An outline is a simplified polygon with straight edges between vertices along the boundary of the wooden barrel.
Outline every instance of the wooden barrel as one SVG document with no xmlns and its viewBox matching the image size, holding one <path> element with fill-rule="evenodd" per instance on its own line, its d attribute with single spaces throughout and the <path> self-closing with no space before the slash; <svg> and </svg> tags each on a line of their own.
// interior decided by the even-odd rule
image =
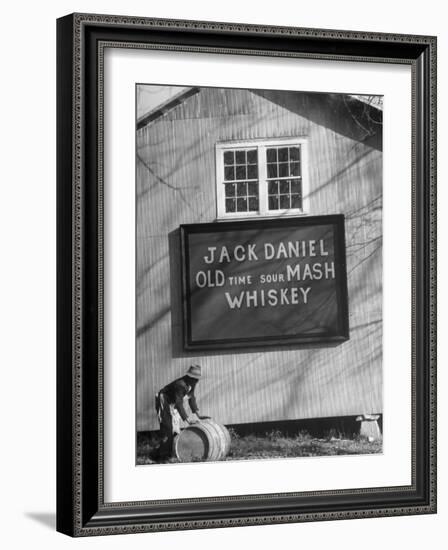
<svg viewBox="0 0 448 550">
<path fill-rule="evenodd" d="M 212 419 L 211 418 L 209 419 L 204 419 L 200 422 L 208 424 L 206 423 L 212 424 L 214 425 L 216 429 L 220 430 L 223 436 L 224 440 L 224 447 L 222 457 L 228 456 L 227 455 L 230 449 L 231 443 L 231 437 L 229 432 L 227 428 L 223 425 L 218 423 Z"/>
<path fill-rule="evenodd" d="M 180 434 L 175 438 L 174 445 L 174 455 L 182 462 L 207 461 L 215 461 L 220 460 L 228 454 L 230 447 L 230 435 L 227 429 L 222 425 L 211 419 L 205 419 L 200 422 L 189 426 L 182 430 Z"/>
</svg>

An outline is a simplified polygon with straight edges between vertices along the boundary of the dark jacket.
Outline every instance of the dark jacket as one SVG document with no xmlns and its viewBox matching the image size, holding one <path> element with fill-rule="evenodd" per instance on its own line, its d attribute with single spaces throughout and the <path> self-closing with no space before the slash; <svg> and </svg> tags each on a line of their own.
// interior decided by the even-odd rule
<svg viewBox="0 0 448 550">
<path fill-rule="evenodd" d="M 170 404 L 174 404 L 180 415 L 183 420 L 186 421 L 188 416 L 185 410 L 183 403 L 184 397 L 188 396 L 189 403 L 192 413 L 196 413 L 198 409 L 194 392 L 197 381 L 186 376 L 175 380 L 160 390 L 160 393 L 164 394 Z"/>
</svg>

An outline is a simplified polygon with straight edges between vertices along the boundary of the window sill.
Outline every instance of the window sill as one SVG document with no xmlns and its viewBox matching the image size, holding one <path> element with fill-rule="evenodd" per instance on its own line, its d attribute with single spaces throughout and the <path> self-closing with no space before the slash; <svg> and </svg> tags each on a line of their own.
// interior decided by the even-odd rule
<svg viewBox="0 0 448 550">
<path fill-rule="evenodd" d="M 271 212 L 262 214 L 258 213 L 231 213 L 224 215 L 218 215 L 215 221 L 226 221 L 250 219 L 274 219 L 291 217 L 306 216 L 310 214 L 309 212 L 301 210 L 293 210 L 289 209 L 289 210 Z"/>
</svg>

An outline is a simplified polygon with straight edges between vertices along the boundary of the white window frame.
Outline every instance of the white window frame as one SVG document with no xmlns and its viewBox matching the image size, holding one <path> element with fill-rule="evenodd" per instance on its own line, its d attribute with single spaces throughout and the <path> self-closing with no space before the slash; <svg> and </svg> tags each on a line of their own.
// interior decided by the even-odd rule
<svg viewBox="0 0 448 550">
<path fill-rule="evenodd" d="M 252 139 L 252 140 L 218 142 L 215 147 L 216 169 L 216 207 L 217 219 L 270 218 L 304 215 L 309 213 L 309 188 L 308 165 L 308 139 L 304 137 L 288 137 L 284 138 Z M 268 186 L 266 154 L 266 149 L 272 147 L 290 146 L 300 145 L 301 154 L 302 208 L 297 208 L 273 210 L 268 210 Z M 259 210 L 256 212 L 226 212 L 225 207 L 224 162 L 224 151 L 248 148 L 256 148 L 258 153 Z"/>
</svg>

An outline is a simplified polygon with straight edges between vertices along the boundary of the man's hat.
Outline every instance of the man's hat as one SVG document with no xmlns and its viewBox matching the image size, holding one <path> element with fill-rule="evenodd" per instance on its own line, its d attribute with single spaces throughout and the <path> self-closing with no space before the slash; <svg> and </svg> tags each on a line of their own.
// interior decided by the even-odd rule
<svg viewBox="0 0 448 550">
<path fill-rule="evenodd" d="M 201 377 L 201 366 L 199 365 L 191 365 L 188 370 L 186 374 L 186 375 L 196 379 L 200 379 Z"/>
</svg>

